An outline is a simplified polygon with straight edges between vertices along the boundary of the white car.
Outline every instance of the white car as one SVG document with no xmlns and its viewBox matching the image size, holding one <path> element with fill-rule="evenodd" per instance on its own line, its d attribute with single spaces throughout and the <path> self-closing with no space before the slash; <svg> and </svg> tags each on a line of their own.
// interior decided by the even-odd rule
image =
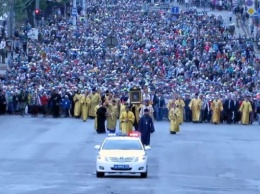
<svg viewBox="0 0 260 194">
<path fill-rule="evenodd" d="M 141 142 L 139 137 L 119 136 L 110 136 L 105 139 L 102 145 L 96 145 L 95 148 L 99 150 L 96 161 L 96 176 L 101 177 L 105 176 L 105 173 L 140 173 L 142 178 L 146 178 L 148 173 L 147 161 L 147 157 L 146 150 L 152 149 L 148 146 L 143 146 Z"/>
</svg>

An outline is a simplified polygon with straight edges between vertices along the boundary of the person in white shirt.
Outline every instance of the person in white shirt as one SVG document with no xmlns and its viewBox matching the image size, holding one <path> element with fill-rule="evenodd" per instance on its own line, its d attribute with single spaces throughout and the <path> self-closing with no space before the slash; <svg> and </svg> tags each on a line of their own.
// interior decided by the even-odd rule
<svg viewBox="0 0 260 194">
<path fill-rule="evenodd" d="M 141 118 L 144 114 L 144 110 L 147 109 L 149 110 L 149 113 L 152 118 L 154 118 L 154 114 L 153 116 L 154 110 L 152 106 L 149 102 L 149 100 L 145 100 L 144 103 L 141 108 L 139 116 Z"/>
<path fill-rule="evenodd" d="M 148 100 L 149 101 L 153 100 L 151 98 L 151 96 L 149 93 L 149 90 L 147 86 L 146 88 L 144 88 L 142 96 L 142 100 L 144 101 Z"/>
<path fill-rule="evenodd" d="M 6 42 L 3 38 L 0 43 L 0 63 L 5 63 L 5 52 Z"/>
</svg>

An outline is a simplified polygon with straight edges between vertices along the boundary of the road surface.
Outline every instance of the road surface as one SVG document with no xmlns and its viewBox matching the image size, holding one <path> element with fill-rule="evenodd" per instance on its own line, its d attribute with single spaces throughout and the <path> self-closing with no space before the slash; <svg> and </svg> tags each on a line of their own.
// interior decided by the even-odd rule
<svg viewBox="0 0 260 194">
<path fill-rule="evenodd" d="M 152 134 L 151 141 L 152 150 L 149 151 L 149 174 L 147 180 L 136 177 L 117 177 L 95 178 L 95 163 L 96 151 L 93 146 L 101 143 L 106 136 L 96 134 L 93 128 L 93 120 L 89 120 L 85 123 L 78 119 L 72 119 L 61 118 L 57 119 L 40 117 L 36 118 L 15 116 L 0 116 L 0 194 L 7 194 L 126 194 L 202 194 L 260 194 L 260 127 L 256 124 L 248 126 L 234 125 L 191 124 L 187 123 L 183 124 L 179 135 L 170 135 L 168 131 L 169 123 L 165 121 L 156 123 L 156 132 Z"/>
</svg>

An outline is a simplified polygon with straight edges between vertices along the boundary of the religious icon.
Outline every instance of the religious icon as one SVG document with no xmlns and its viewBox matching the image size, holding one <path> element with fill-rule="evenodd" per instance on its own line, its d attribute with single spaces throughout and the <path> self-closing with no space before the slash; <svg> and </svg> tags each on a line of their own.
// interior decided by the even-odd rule
<svg viewBox="0 0 260 194">
<path fill-rule="evenodd" d="M 138 93 L 133 93 L 133 101 L 138 101 L 139 100 L 139 96 Z"/>
<path fill-rule="evenodd" d="M 136 87 L 132 87 L 134 88 L 130 89 L 130 103 L 132 104 L 136 104 L 141 103 L 142 99 L 140 98 L 142 98 L 141 93 L 141 89 L 140 89 Z"/>
</svg>

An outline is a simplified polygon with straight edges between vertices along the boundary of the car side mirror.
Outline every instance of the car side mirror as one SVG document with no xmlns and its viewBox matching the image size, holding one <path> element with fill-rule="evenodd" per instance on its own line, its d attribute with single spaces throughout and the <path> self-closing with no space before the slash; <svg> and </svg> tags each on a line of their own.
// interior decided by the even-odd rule
<svg viewBox="0 0 260 194">
<path fill-rule="evenodd" d="M 150 146 L 146 146 L 144 147 L 145 151 L 151 150 L 151 147 Z"/>
<path fill-rule="evenodd" d="M 94 148 L 97 150 L 100 150 L 101 145 L 100 147 L 100 145 L 96 145 Z"/>
</svg>

